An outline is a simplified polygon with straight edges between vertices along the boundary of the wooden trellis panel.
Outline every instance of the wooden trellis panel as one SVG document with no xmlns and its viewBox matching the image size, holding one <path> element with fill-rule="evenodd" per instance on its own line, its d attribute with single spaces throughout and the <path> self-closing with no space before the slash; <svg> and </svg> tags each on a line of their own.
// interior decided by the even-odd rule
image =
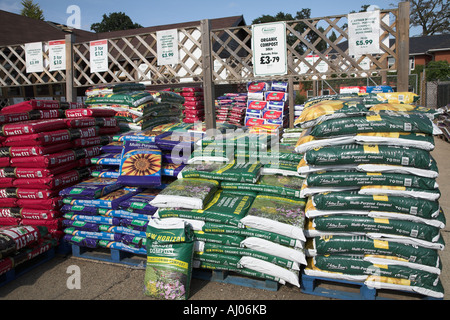
<svg viewBox="0 0 450 320">
<path fill-rule="evenodd" d="M 180 59 L 178 65 L 169 65 L 159 66 L 157 62 L 157 39 L 156 32 L 129 36 L 125 37 L 108 39 L 108 53 L 109 67 L 107 71 L 101 73 L 97 72 L 91 73 L 90 68 L 90 42 L 78 43 L 74 45 L 74 87 L 80 87 L 101 84 L 127 82 L 141 82 L 153 85 L 166 85 L 179 83 L 183 81 L 190 82 L 200 82 L 202 78 L 201 45 L 201 33 L 199 27 L 178 29 L 179 51 Z"/>
<path fill-rule="evenodd" d="M 396 63 L 388 67 L 387 58 L 391 57 L 398 62 L 398 53 L 394 39 L 397 39 L 397 27 L 398 9 L 393 10 L 385 10 L 380 12 L 381 24 L 380 44 L 381 54 L 365 55 L 356 58 L 349 55 L 348 45 L 344 45 L 348 40 L 347 15 L 341 15 L 319 18 L 290 21 L 286 22 L 286 31 L 289 38 L 294 40 L 287 44 L 288 62 L 288 75 L 274 78 L 292 79 L 296 81 L 304 81 L 325 78 L 338 78 L 351 75 L 358 77 L 365 77 L 370 74 L 397 70 Z M 251 26 L 212 30 L 211 37 L 213 42 L 214 74 L 214 83 L 235 82 L 241 82 L 256 79 L 253 75 L 252 53 L 251 42 L 252 33 Z M 300 24 L 307 25 L 302 34 L 295 29 Z M 337 40 L 330 40 L 330 35 L 334 32 Z M 311 61 L 310 56 L 317 56 L 315 60 Z M 326 48 L 318 47 L 325 42 Z M 222 58 L 225 52 L 228 58 Z M 297 50 L 301 46 L 303 50 Z M 386 38 L 389 43 L 385 44 Z"/>
<path fill-rule="evenodd" d="M 12 45 L 0 47 L 0 86 L 5 87 L 9 87 L 31 85 L 43 85 L 48 84 L 65 83 L 66 75 L 65 71 L 49 71 L 49 52 L 47 43 L 43 43 L 43 50 L 44 72 L 35 73 L 26 73 L 25 50 L 25 44 L 17 45 Z"/>
</svg>

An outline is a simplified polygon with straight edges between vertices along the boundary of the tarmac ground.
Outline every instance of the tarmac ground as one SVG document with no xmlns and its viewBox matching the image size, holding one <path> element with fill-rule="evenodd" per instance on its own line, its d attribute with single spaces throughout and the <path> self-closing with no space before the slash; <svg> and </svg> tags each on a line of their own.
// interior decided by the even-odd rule
<svg viewBox="0 0 450 320">
<path fill-rule="evenodd" d="M 15 300 L 22 301 L 26 300 L 79 301 L 143 301 L 154 300 L 143 294 L 143 288 L 145 269 L 138 267 L 132 267 L 83 259 L 68 255 L 59 255 L 12 281 L 0 287 L 0 300 L 11 301 Z M 189 301 L 193 302 L 202 300 L 229 301 L 271 301 L 279 301 L 283 305 L 282 301 L 313 300 L 332 300 L 328 298 L 302 293 L 300 289 L 291 285 L 281 285 L 277 291 L 272 291 L 192 278 Z M 440 175 L 437 179 L 441 193 L 440 204 L 446 215 L 450 214 L 450 144 L 437 137 L 435 139 L 436 147 L 432 154 L 437 161 Z M 450 259 L 450 252 L 447 247 L 440 255 L 443 266 L 443 272 L 440 278 L 446 293 L 443 300 L 449 300 L 450 292 Z M 398 300 L 415 300 L 414 296 L 396 294 L 394 290 L 386 293 L 388 297 L 392 294 L 392 298 Z M 450 227 L 448 223 L 442 233 L 446 244 L 450 243 L 449 231 Z M 77 281 L 73 280 L 74 269 L 78 272 L 79 277 Z"/>
</svg>

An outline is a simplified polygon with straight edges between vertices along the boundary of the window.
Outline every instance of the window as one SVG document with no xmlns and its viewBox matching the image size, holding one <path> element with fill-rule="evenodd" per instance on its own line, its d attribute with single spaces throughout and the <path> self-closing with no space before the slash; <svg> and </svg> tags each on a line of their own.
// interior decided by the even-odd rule
<svg viewBox="0 0 450 320">
<path fill-rule="evenodd" d="M 415 57 L 410 57 L 409 60 L 409 65 L 410 71 L 415 69 Z"/>
</svg>

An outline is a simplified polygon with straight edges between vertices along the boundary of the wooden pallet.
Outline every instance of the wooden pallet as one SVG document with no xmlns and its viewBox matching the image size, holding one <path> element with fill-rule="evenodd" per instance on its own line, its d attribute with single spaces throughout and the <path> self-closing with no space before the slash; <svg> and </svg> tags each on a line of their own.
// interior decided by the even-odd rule
<svg viewBox="0 0 450 320">
<path fill-rule="evenodd" d="M 413 298 L 423 300 L 443 300 L 440 299 L 404 291 L 391 290 L 387 289 L 378 289 L 369 287 L 362 282 L 352 281 L 311 276 L 301 273 L 301 292 L 307 294 L 343 300 L 394 300 L 409 299 Z"/>
<path fill-rule="evenodd" d="M 79 258 L 108 263 L 130 266 L 145 269 L 146 263 L 146 256 L 140 255 L 135 254 L 121 250 L 108 248 L 97 248 L 93 249 L 72 244 L 71 246 L 72 250 L 72 256 Z"/>
<path fill-rule="evenodd" d="M 259 279 L 248 277 L 231 272 L 227 271 L 219 270 L 193 269 L 193 277 L 198 279 L 217 282 L 237 285 L 247 287 L 272 291 L 278 291 L 280 285 L 275 281 L 271 280 Z"/>
<path fill-rule="evenodd" d="M 23 275 L 28 273 L 36 268 L 41 265 L 49 261 L 55 257 L 55 248 L 50 248 L 50 249 L 29 260 L 22 263 L 10 270 L 0 276 L 0 287 L 1 287 L 18 278 Z"/>
</svg>

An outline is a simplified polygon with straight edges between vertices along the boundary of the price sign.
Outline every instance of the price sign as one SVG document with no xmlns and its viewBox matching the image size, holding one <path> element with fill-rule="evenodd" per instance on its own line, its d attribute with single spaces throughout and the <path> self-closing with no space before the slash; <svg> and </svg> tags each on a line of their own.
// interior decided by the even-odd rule
<svg viewBox="0 0 450 320">
<path fill-rule="evenodd" d="M 265 76 L 282 75 L 287 74 L 287 60 L 286 37 L 286 26 L 285 22 L 277 22 L 272 23 L 252 25 L 252 43 L 254 76 Z"/>
<path fill-rule="evenodd" d="M 26 68 L 26 72 L 29 73 L 38 72 L 42 72 L 44 71 L 43 60 L 43 47 L 42 42 L 34 42 L 36 43 L 31 43 L 25 44 L 25 52 Z"/>
<path fill-rule="evenodd" d="M 49 44 L 49 65 L 50 63 L 49 69 L 50 71 L 65 70 L 66 68 L 66 53 L 65 40 L 61 40 L 57 41 L 49 41 L 48 46 Z"/>
<path fill-rule="evenodd" d="M 91 73 L 98 72 L 104 72 L 108 71 L 108 44 L 107 40 L 101 40 L 97 41 L 90 41 L 90 65 Z"/>
<path fill-rule="evenodd" d="M 348 15 L 349 41 L 349 55 L 360 56 L 366 54 L 375 54 L 380 53 L 380 14 L 379 10 L 350 14 Z"/>
<path fill-rule="evenodd" d="M 172 30 L 158 31 L 157 34 L 157 54 L 158 58 L 157 61 L 159 66 L 163 65 L 174 64 L 178 64 L 179 60 L 178 49 L 178 32 L 176 28 Z"/>
</svg>

